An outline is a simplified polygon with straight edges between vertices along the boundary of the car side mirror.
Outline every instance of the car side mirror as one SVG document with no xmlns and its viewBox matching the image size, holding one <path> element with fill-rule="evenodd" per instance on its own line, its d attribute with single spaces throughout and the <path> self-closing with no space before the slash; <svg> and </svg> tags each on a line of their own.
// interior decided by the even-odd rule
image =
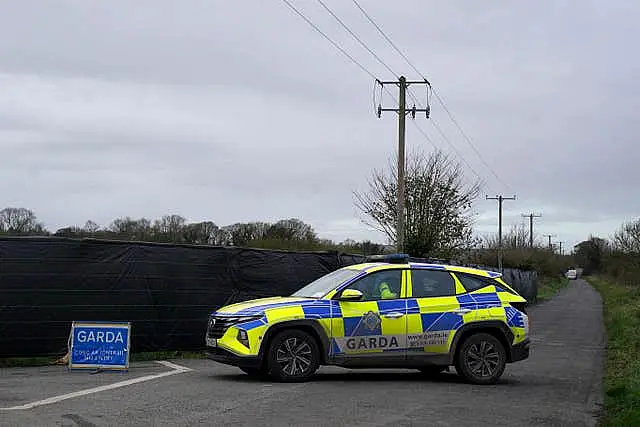
<svg viewBox="0 0 640 427">
<path fill-rule="evenodd" d="M 338 298 L 338 300 L 343 301 L 357 301 L 362 300 L 364 296 L 362 292 L 358 290 L 354 289 L 347 289 L 342 292 Z"/>
</svg>

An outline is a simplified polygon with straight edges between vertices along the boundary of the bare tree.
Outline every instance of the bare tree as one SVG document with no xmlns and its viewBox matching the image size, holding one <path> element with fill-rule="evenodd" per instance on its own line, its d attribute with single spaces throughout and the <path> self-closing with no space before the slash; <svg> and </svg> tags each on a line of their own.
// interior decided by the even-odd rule
<svg viewBox="0 0 640 427">
<path fill-rule="evenodd" d="M 156 220 L 153 227 L 154 232 L 161 241 L 175 242 L 179 242 L 183 241 L 183 234 L 186 222 L 186 219 L 179 215 L 173 214 L 163 216 L 160 220 Z"/>
<path fill-rule="evenodd" d="M 236 223 L 223 227 L 223 229 L 230 237 L 230 243 L 235 246 L 242 246 L 251 241 L 264 239 L 271 224 L 264 222 L 251 222 L 247 223 Z"/>
<path fill-rule="evenodd" d="M 422 257 L 430 256 L 449 257 L 458 255 L 461 251 L 470 248 L 473 244 L 472 229 L 474 215 L 471 210 L 472 203 L 480 193 L 481 181 L 465 183 L 461 166 L 441 151 L 437 150 L 425 156 L 420 153 L 409 155 L 407 159 L 405 178 L 405 244 L 409 254 Z M 397 241 L 396 221 L 397 203 L 397 162 L 395 158 L 389 161 L 387 172 L 375 169 L 369 182 L 370 190 L 366 194 L 355 193 L 357 208 L 369 218 L 363 221 L 385 234 L 392 243 Z"/>
<path fill-rule="evenodd" d="M 108 231 L 115 233 L 120 238 L 131 240 L 149 240 L 152 233 L 151 221 L 145 218 L 133 219 L 129 216 L 124 218 L 119 218 L 114 220 L 109 227 Z"/>
<path fill-rule="evenodd" d="M 38 221 L 36 215 L 31 210 L 24 208 L 19 208 L 9 207 L 0 211 L 0 232 L 3 233 L 15 235 L 31 235 L 44 233 L 44 225 Z"/>
<path fill-rule="evenodd" d="M 615 249 L 625 253 L 640 253 L 640 218 L 636 220 L 624 223 L 618 231 L 614 235 L 612 244 Z"/>
<path fill-rule="evenodd" d="M 502 237 L 502 245 L 504 249 L 525 249 L 529 248 L 529 229 L 525 224 L 521 223 L 519 224 L 513 224 L 508 232 L 504 233 Z M 499 249 L 499 241 L 498 234 L 496 233 L 485 237 L 486 247 L 490 249 Z"/>
<path fill-rule="evenodd" d="M 186 242 L 195 244 L 220 246 L 228 244 L 230 237 L 227 232 L 219 228 L 216 224 L 211 221 L 205 221 L 198 223 L 193 223 L 187 224 L 184 228 L 184 237 Z"/>
<path fill-rule="evenodd" d="M 100 226 L 96 223 L 94 221 L 88 220 L 85 224 L 83 228 L 83 232 L 90 234 L 94 234 L 100 230 Z"/>
</svg>

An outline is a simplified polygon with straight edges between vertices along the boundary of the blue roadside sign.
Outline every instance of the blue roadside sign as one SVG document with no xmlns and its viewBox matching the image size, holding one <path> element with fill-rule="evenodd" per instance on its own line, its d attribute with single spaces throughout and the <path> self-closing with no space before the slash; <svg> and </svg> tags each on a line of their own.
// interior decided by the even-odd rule
<svg viewBox="0 0 640 427">
<path fill-rule="evenodd" d="M 73 322 L 70 337 L 70 348 L 69 369 L 94 368 L 120 370 L 128 370 L 129 362 L 131 322 Z"/>
</svg>

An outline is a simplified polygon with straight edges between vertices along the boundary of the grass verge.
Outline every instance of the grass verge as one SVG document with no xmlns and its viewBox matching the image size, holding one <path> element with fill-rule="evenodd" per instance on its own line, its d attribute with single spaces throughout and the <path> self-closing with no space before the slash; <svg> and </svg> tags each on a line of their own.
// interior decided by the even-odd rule
<svg viewBox="0 0 640 427">
<path fill-rule="evenodd" d="M 602 295 L 604 307 L 604 317 L 608 338 L 607 358 L 604 382 L 605 400 L 605 414 L 601 421 L 601 426 L 623 426 L 640 425 L 640 286 L 625 286 L 617 284 L 599 277 L 589 277 L 585 279 Z"/>
<path fill-rule="evenodd" d="M 162 351 L 158 352 L 150 352 L 132 353 L 130 357 L 130 362 L 135 362 L 156 360 L 179 359 L 202 359 L 206 358 L 203 352 L 185 351 Z M 24 357 L 0 358 L 0 368 L 21 367 L 29 367 L 54 365 L 62 357 L 48 356 L 40 357 Z"/>
<path fill-rule="evenodd" d="M 560 290 L 565 287 L 569 284 L 569 279 L 562 277 L 548 277 L 544 276 L 541 280 L 538 287 L 537 301 L 538 303 L 546 301 L 550 299 Z"/>
</svg>

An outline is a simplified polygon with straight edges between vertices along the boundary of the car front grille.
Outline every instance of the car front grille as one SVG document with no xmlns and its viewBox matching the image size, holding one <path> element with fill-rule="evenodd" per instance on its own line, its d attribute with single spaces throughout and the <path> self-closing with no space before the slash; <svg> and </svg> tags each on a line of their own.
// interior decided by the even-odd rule
<svg viewBox="0 0 640 427">
<path fill-rule="evenodd" d="M 236 324 L 248 322 L 260 319 L 263 315 L 235 316 L 225 316 L 213 315 L 209 317 L 207 329 L 207 337 L 218 339 L 222 337 L 229 327 Z"/>
<path fill-rule="evenodd" d="M 207 336 L 210 338 L 214 338 L 218 339 L 222 337 L 228 328 L 232 325 L 237 322 L 236 318 L 231 318 L 219 317 L 211 316 L 209 320 L 207 331 Z"/>
</svg>

